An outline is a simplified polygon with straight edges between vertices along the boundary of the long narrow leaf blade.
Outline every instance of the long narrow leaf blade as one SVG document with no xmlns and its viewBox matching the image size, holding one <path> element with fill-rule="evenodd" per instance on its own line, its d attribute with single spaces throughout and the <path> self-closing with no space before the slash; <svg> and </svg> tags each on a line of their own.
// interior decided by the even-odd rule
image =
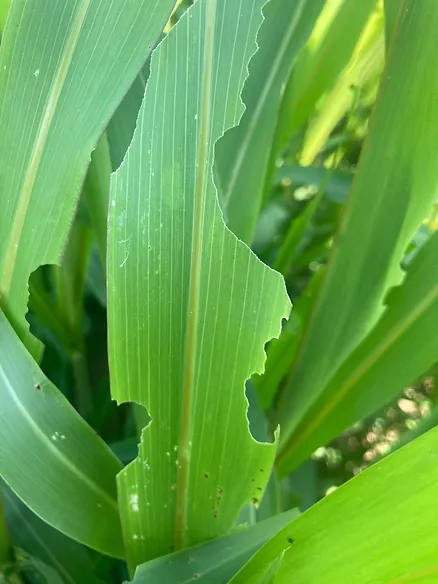
<svg viewBox="0 0 438 584">
<path fill-rule="evenodd" d="M 211 174 L 215 142 L 225 130 L 238 122 L 242 109 L 240 94 L 249 58 L 255 49 L 256 32 L 261 22 L 263 0 L 248 3 L 244 0 L 200 0 L 181 18 L 152 56 L 151 72 L 133 141 L 122 165 L 112 180 L 110 214 L 108 288 L 110 365 L 113 395 L 119 401 L 133 400 L 146 407 L 152 420 L 143 433 L 139 457 L 119 475 L 121 513 L 131 568 L 145 560 L 225 534 L 232 526 L 243 504 L 257 504 L 264 489 L 275 452 L 275 444 L 258 444 L 249 433 L 243 383 L 254 372 L 262 372 L 265 358 L 263 344 L 280 332 L 281 319 L 289 314 L 290 305 L 281 276 L 265 266 L 224 225 Z"/>
<path fill-rule="evenodd" d="M 101 580 L 95 575 L 94 565 L 88 549 L 54 529 L 40 519 L 14 495 L 12 491 L 3 485 L 2 494 L 5 505 L 8 529 L 11 540 L 15 548 L 19 548 L 28 554 L 38 559 L 54 569 L 65 584 L 102 584 Z"/>
<path fill-rule="evenodd" d="M 355 584 L 403 584 L 411 583 L 432 584 L 437 581 L 438 575 L 436 522 L 438 518 L 438 507 L 436 497 L 436 486 L 438 478 L 438 466 L 435 461 L 438 441 L 437 427 L 375 465 L 334 492 L 290 524 L 262 548 L 229 584 L 259 584 L 259 575 L 285 550 L 284 557 L 275 579 L 275 584 L 337 584 L 351 582 Z"/>
<path fill-rule="evenodd" d="M 282 432 L 279 461 L 284 470 L 297 464 L 298 459 L 294 461 L 294 441 L 303 429 L 300 422 L 322 393 L 327 382 L 378 321 L 384 310 L 384 299 L 389 289 L 401 282 L 403 274 L 399 266 L 403 254 L 413 234 L 428 212 L 436 196 L 438 180 L 434 159 L 435 137 L 438 133 L 438 109 L 435 104 L 438 91 L 438 70 L 435 65 L 437 50 L 438 4 L 405 0 L 405 8 L 399 20 L 377 103 L 371 121 L 369 134 L 363 151 L 338 235 L 319 294 L 301 340 L 291 377 L 280 402 L 280 420 Z M 405 90 L 409 78 L 409 91 Z M 420 59 L 423 67 L 417 67 Z"/>
<path fill-rule="evenodd" d="M 57 529 L 80 542 L 109 555 L 124 557 L 116 494 L 116 475 L 122 467 L 110 450 L 76 412 L 66 399 L 43 374 L 16 335 L 4 315 L 0 312 L 0 474 L 17 495 L 40 517 Z"/>
<path fill-rule="evenodd" d="M 255 226 L 261 207 L 264 183 L 273 138 L 276 127 L 278 112 L 283 87 L 289 76 L 299 52 L 307 40 L 323 5 L 323 0 L 269 0 L 264 11 L 265 20 L 262 26 L 257 40 L 260 48 L 250 63 L 249 74 L 242 96 L 246 109 L 239 126 L 229 131 L 218 143 L 215 174 L 217 178 L 220 197 L 228 226 L 241 239 L 249 244 L 252 242 Z"/>
<path fill-rule="evenodd" d="M 298 514 L 295 509 L 268 519 L 246 529 L 242 529 L 237 533 L 178 552 L 171 555 L 162 557 L 142 565 L 137 570 L 132 584 L 146 584 L 150 582 L 168 582 L 174 584 L 192 584 L 194 580 L 202 584 L 226 584 L 263 544 L 276 534 Z"/>
<path fill-rule="evenodd" d="M 15 0 L 11 6 L 0 50 L 0 194 L 0 306 L 25 344 L 37 355 L 38 350 L 24 317 L 27 304 L 27 285 L 30 274 L 42 264 L 58 263 L 63 250 L 91 153 L 111 116 L 146 59 L 172 8 L 174 0 L 126 0 L 122 2 L 91 0 Z"/>
<path fill-rule="evenodd" d="M 403 388 L 423 374 L 436 362 L 438 354 L 438 248 L 438 233 L 435 233 L 421 250 L 409 268 L 406 279 L 402 285 L 390 292 L 386 311 L 377 325 L 344 363 L 324 390 L 321 399 L 317 400 L 301 423 L 294 444 L 295 458 L 305 459 L 309 453 L 339 434 L 359 419 L 366 417 L 395 397 Z"/>
</svg>

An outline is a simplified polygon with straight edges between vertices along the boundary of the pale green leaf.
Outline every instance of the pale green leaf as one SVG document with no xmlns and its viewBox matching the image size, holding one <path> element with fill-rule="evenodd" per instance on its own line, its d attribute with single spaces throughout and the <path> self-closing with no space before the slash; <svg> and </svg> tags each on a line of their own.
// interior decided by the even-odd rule
<svg viewBox="0 0 438 584">
<path fill-rule="evenodd" d="M 251 2 L 244 0 L 201 0 L 188 10 L 153 54 L 149 79 L 134 138 L 120 169 L 113 175 L 110 208 L 108 287 L 110 369 L 113 395 L 118 401 L 136 401 L 146 407 L 152 420 L 143 433 L 139 457 L 119 475 L 120 508 L 131 569 L 145 560 L 228 533 L 245 503 L 256 504 L 264 489 L 275 454 L 275 444 L 257 444 L 248 430 L 244 382 L 254 372 L 262 373 L 265 357 L 263 345 L 280 332 L 281 319 L 288 316 L 290 305 L 281 276 L 265 266 L 224 225 L 211 174 L 215 142 L 225 130 L 238 122 L 243 108 L 240 97 L 248 62 L 256 47 L 256 34 L 262 20 L 262 0 Z"/>
<path fill-rule="evenodd" d="M 0 200 L 2 211 L 0 218 L 0 306 L 21 338 L 35 355 L 39 353 L 36 341 L 30 334 L 24 317 L 27 303 L 27 285 L 30 274 L 42 264 L 59 262 L 68 233 L 91 153 L 111 116 L 145 61 L 169 14 L 175 0 L 144 0 L 124 2 L 89 0 L 15 0 L 11 6 L 0 50 Z"/>
<path fill-rule="evenodd" d="M 356 2 L 349 0 L 328 0 L 325 4 L 317 23 L 297 62 L 295 69 L 287 85 L 281 107 L 277 131 L 280 149 L 284 146 L 297 129 L 312 115 L 319 99 L 332 88 L 337 78 L 347 65 L 351 57 L 359 37 L 376 5 L 376 0 L 363 0 Z"/>
<path fill-rule="evenodd" d="M 319 107 L 316 115 L 309 124 L 300 157 L 301 164 L 305 166 L 311 164 L 326 142 L 335 127 L 352 106 L 357 88 L 363 88 L 372 80 L 378 78 L 382 70 L 384 61 L 384 50 L 383 15 L 381 9 L 372 14 L 356 46 L 350 61 L 338 78 L 333 88 L 327 94 Z"/>
<path fill-rule="evenodd" d="M 435 428 L 359 475 L 338 489 L 298 518 L 265 545 L 232 580 L 230 584 L 258 584 L 261 573 L 285 550 L 284 557 L 275 579 L 275 584 L 377 584 L 406 584 L 411 583 L 434 584 L 438 579 L 437 544 L 436 526 L 438 517 L 436 490 L 438 478 L 437 452 L 438 428 Z M 288 544 L 288 538 L 293 539 L 293 543 Z"/>
<path fill-rule="evenodd" d="M 322 396 L 327 383 L 342 363 L 371 330 L 384 312 L 384 299 L 389 289 L 401 282 L 403 275 L 399 265 L 405 250 L 418 226 L 427 214 L 436 196 L 438 180 L 434 162 L 435 137 L 438 133 L 438 113 L 436 98 L 438 91 L 438 72 L 435 63 L 438 46 L 438 38 L 434 32 L 438 26 L 438 3 L 419 3 L 407 0 L 390 54 L 381 89 L 371 121 L 369 134 L 365 144 L 332 254 L 314 306 L 300 341 L 289 383 L 285 385 L 280 403 L 281 442 L 278 462 L 284 471 L 295 466 L 302 457 L 294 459 L 294 443 L 304 430 L 301 421 Z M 406 79 L 410 79 L 409 92 L 405 91 Z M 418 68 L 419 58 L 424 65 Z"/>
<path fill-rule="evenodd" d="M 109 555 L 120 557 L 124 555 L 116 495 L 116 475 L 122 466 L 110 450 L 76 412 L 64 397 L 43 374 L 16 335 L 4 315 L 0 311 L 0 445 L 0 474 L 17 495 L 40 517 L 55 528 L 80 542 Z"/>
<path fill-rule="evenodd" d="M 9 9 L 11 0 L 0 0 L 0 42 L 1 44 L 1 39 Z"/>
<path fill-rule="evenodd" d="M 169 556 L 165 556 L 139 566 L 133 580 L 133 584 L 140 584 L 152 582 L 159 582 L 177 584 L 192 584 L 194 580 L 200 584 L 225 584 L 251 557 L 262 545 L 277 533 L 299 513 L 295 509 L 266 520 L 246 529 L 242 527 L 234 534 L 175 553 Z"/>
<path fill-rule="evenodd" d="M 238 126 L 227 133 L 218 143 L 215 173 L 220 199 L 228 226 L 241 239 L 249 244 L 252 242 L 255 227 L 261 207 L 264 184 L 277 118 L 283 87 L 289 76 L 300 50 L 306 42 L 323 4 L 323 0 L 269 0 L 264 11 L 265 20 L 260 30 L 257 41 L 260 47 L 250 64 L 249 73 L 242 96 L 246 109 Z"/>
</svg>

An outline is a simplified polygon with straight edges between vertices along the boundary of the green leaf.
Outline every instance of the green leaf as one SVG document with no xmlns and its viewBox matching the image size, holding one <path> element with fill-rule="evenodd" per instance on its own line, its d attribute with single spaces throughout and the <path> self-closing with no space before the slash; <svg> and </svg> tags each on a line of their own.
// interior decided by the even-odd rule
<svg viewBox="0 0 438 584">
<path fill-rule="evenodd" d="M 253 241 L 254 231 L 261 207 L 265 177 L 273 139 L 283 87 L 289 76 L 300 50 L 306 41 L 323 5 L 323 0 L 269 0 L 264 11 L 265 19 L 257 39 L 260 48 L 250 63 L 249 74 L 242 96 L 246 108 L 239 125 L 227 133 L 218 143 L 215 173 L 221 202 L 228 226 L 241 239 L 249 244 Z"/>
<path fill-rule="evenodd" d="M 281 149 L 296 131 L 313 113 L 319 99 L 332 88 L 337 78 L 349 62 L 359 37 L 376 5 L 376 0 L 363 0 L 359 2 L 351 2 L 351 0 L 328 0 L 306 45 L 299 57 L 294 72 L 291 76 L 285 91 L 280 113 L 277 131 L 281 136 L 279 143 Z"/>
<path fill-rule="evenodd" d="M 358 42 L 348 65 L 342 72 L 332 90 L 326 95 L 318 109 L 317 115 L 312 119 L 307 130 L 300 158 L 300 163 L 305 166 L 310 165 L 324 145 L 335 127 L 352 106 L 358 88 L 364 88 L 372 80 L 378 78 L 382 70 L 384 61 L 384 50 L 383 17 L 382 10 L 377 10 L 371 16 Z"/>
<path fill-rule="evenodd" d="M 96 240 L 102 266 L 105 270 L 106 264 L 107 234 L 108 206 L 108 198 L 110 186 L 110 176 L 113 169 L 110 154 L 110 149 L 106 133 L 105 132 L 91 156 L 91 162 L 86 177 L 83 190 Z"/>
<path fill-rule="evenodd" d="M 237 533 L 178 552 L 171 555 L 158 558 L 138 567 L 132 584 L 139 584 L 151 582 L 168 582 L 174 584 L 192 584 L 194 580 L 202 584 L 225 584 L 251 557 L 263 544 L 277 533 L 299 513 L 295 509 L 266 520 L 246 529 L 241 528 Z"/>
<path fill-rule="evenodd" d="M 243 107 L 239 99 L 248 60 L 256 48 L 256 34 L 262 19 L 262 1 L 228 0 L 218 2 L 201 0 L 185 13 L 152 55 L 151 71 L 134 138 L 120 169 L 112 177 L 109 237 L 108 291 L 109 345 L 112 394 L 119 401 L 135 401 L 147 408 L 152 421 L 143 432 L 138 458 L 118 476 L 122 520 L 130 568 L 148 559 L 228 533 L 245 503 L 256 504 L 266 484 L 275 453 L 275 444 L 258 444 L 248 431 L 244 382 L 254 372 L 262 372 L 265 358 L 264 343 L 280 333 L 281 319 L 289 315 L 290 305 L 281 276 L 265 266 L 225 227 L 211 175 L 215 142 L 225 130 L 238 122 Z"/>
<path fill-rule="evenodd" d="M 134 132 L 140 107 L 144 96 L 146 84 L 149 73 L 149 60 L 137 77 L 113 116 L 107 129 L 107 133 L 113 169 L 116 171 L 121 164 L 132 139 Z"/>
<path fill-rule="evenodd" d="M 12 550 L 7 527 L 5 517 L 3 496 L 0 490 L 0 574 L 4 567 L 10 565 L 12 558 Z"/>
<path fill-rule="evenodd" d="M 306 289 L 297 300 L 294 304 L 290 319 L 283 328 L 280 338 L 272 341 L 269 345 L 267 351 L 267 358 L 264 375 L 255 377 L 254 381 L 261 406 L 267 411 L 270 407 L 279 389 L 281 383 L 290 369 L 292 363 L 296 352 L 304 324 L 309 316 L 315 299 L 316 291 L 319 286 L 324 273 L 323 269 L 319 269 L 314 275 Z"/>
<path fill-rule="evenodd" d="M 8 528 L 13 546 L 21 549 L 55 569 L 65 584 L 97 584 L 102 581 L 94 574 L 95 567 L 88 550 L 73 540 L 65 536 L 40 519 L 14 495 L 11 490 L 4 486 L 2 492 L 5 504 Z"/>
<path fill-rule="evenodd" d="M 120 557 L 124 554 L 117 506 L 115 477 L 121 466 L 110 450 L 76 412 L 64 397 L 43 374 L 17 337 L 4 315 L 0 312 L 0 390 L 1 412 L 0 437 L 0 474 L 17 495 L 40 517 L 55 528 L 80 542 L 109 555 Z"/>
<path fill-rule="evenodd" d="M 39 352 L 36 340 L 30 334 L 25 319 L 28 277 L 39 265 L 59 262 L 66 240 L 91 153 L 110 118 L 145 61 L 171 10 L 174 0 L 143 0 L 129 3 L 103 2 L 96 0 L 15 0 L 11 7 L 0 51 L 0 152 L 0 201 L 2 208 L 0 219 L 0 306 L 21 338 L 36 356 Z"/>
<path fill-rule="evenodd" d="M 436 447 L 438 439 L 437 427 L 359 475 L 332 493 L 285 528 L 263 547 L 232 580 L 230 584 L 258 584 L 260 575 L 281 552 L 286 551 L 274 584 L 337 584 L 351 582 L 355 584 L 400 584 L 409 583 L 434 584 L 438 577 L 436 522 L 437 513 L 436 490 L 438 467 L 436 463 Z M 288 544 L 288 538 L 293 539 L 293 544 Z"/>
<path fill-rule="evenodd" d="M 0 0 L 0 41 L 2 40 L 1 39 L 9 9 L 11 0 Z"/>
<path fill-rule="evenodd" d="M 396 28 L 399 14 L 403 7 L 404 1 L 402 0 L 384 0 L 383 5 L 384 5 L 385 25 L 385 41 L 386 51 L 388 51 L 391 43 L 392 36 Z"/>
<path fill-rule="evenodd" d="M 311 185 L 318 189 L 323 187 L 324 195 L 332 201 L 339 204 L 345 204 L 354 176 L 352 172 L 336 168 L 328 168 L 312 166 L 307 167 L 296 165 L 286 165 L 277 170 L 276 177 L 276 183 L 291 182 L 294 186 Z"/>
<path fill-rule="evenodd" d="M 409 269 L 406 279 L 400 287 L 390 291 L 387 309 L 377 324 L 339 369 L 319 397 L 301 420 L 293 446 L 296 458 L 305 458 L 309 453 L 339 434 L 359 419 L 366 417 L 398 395 L 403 388 L 428 370 L 436 361 L 438 353 L 438 276 L 435 269 L 438 264 L 438 233 L 435 233 L 419 252 Z"/>
<path fill-rule="evenodd" d="M 284 386 L 280 405 L 281 441 L 278 462 L 284 472 L 297 465 L 302 458 L 303 451 L 296 457 L 295 444 L 302 432 L 308 433 L 308 426 L 301 423 L 316 402 L 322 403 L 325 388 L 330 378 L 375 325 L 384 311 L 384 299 L 389 289 L 402 281 L 403 273 L 399 266 L 403 254 L 419 224 L 427 214 L 435 198 L 438 180 L 433 161 L 434 137 L 438 132 L 438 111 L 436 107 L 436 96 L 438 92 L 438 72 L 434 64 L 438 44 L 434 32 L 438 24 L 438 3 L 414 3 L 408 0 L 393 45 L 381 89 L 371 121 L 369 134 L 364 147 L 334 248 L 314 306 L 301 337 L 289 383 Z M 409 92 L 404 91 L 407 77 L 412 85 Z M 425 65 L 418 68 L 418 58 Z"/>
</svg>

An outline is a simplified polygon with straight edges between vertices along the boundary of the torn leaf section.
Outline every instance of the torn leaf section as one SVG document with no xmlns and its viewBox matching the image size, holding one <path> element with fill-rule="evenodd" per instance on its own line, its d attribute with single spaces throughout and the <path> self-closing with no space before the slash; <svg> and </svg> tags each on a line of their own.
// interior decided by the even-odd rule
<svg viewBox="0 0 438 584">
<path fill-rule="evenodd" d="M 281 321 L 289 315 L 290 305 L 282 277 L 261 263 L 224 225 L 212 176 L 214 145 L 224 131 L 239 122 L 243 107 L 240 98 L 249 59 L 256 49 L 255 37 L 262 20 L 263 0 L 226 0 L 219 2 L 204 0 L 194 4 L 153 54 L 150 77 L 133 142 L 119 171 L 113 177 L 110 208 L 108 290 L 110 366 L 113 395 L 119 402 L 133 400 L 146 407 L 153 421 L 143 432 L 138 458 L 119 475 L 118 486 L 128 559 L 131 568 L 151 558 L 169 553 L 177 542 L 187 546 L 225 534 L 231 529 L 240 510 L 247 503 L 257 505 L 264 491 L 275 454 L 275 444 L 258 444 L 249 433 L 244 383 L 254 372 L 263 372 L 266 342 L 280 333 Z M 194 364 L 193 377 L 184 383 L 184 372 L 190 360 Z M 194 273 L 199 277 L 195 303 L 188 301 L 193 299 Z M 189 436 L 183 452 L 180 436 Z M 188 346 L 188 331 L 195 331 Z"/>
</svg>

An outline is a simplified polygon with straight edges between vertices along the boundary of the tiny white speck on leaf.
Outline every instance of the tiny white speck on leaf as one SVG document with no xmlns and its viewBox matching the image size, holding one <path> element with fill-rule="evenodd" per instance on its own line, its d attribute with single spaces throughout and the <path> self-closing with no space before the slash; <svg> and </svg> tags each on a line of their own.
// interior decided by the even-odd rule
<svg viewBox="0 0 438 584">
<path fill-rule="evenodd" d="M 114 199 L 111 203 L 112 207 L 115 207 L 115 203 L 116 204 Z"/>
<path fill-rule="evenodd" d="M 138 494 L 131 494 L 130 497 L 130 504 L 132 511 L 137 512 L 139 511 L 139 506 L 138 501 L 139 503 L 139 498 Z"/>
<path fill-rule="evenodd" d="M 35 69 L 34 75 L 36 79 L 39 75 L 40 71 L 39 69 L 38 69 L 36 71 Z"/>
</svg>

